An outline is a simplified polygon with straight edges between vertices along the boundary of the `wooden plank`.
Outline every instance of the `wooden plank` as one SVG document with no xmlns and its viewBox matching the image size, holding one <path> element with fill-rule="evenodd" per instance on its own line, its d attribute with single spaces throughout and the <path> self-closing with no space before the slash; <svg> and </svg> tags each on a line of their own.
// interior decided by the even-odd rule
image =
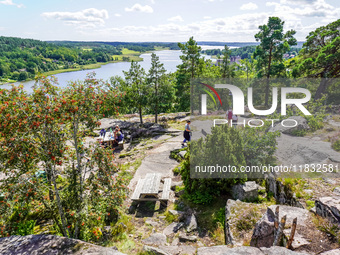
<svg viewBox="0 0 340 255">
<path fill-rule="evenodd" d="M 157 195 L 159 191 L 159 190 L 161 175 L 157 173 L 148 173 L 145 178 L 144 185 L 141 194 L 150 195 Z"/>
<path fill-rule="evenodd" d="M 165 178 L 164 181 L 163 189 L 162 193 L 161 200 L 169 200 L 170 193 L 171 183 L 171 178 Z"/>
<path fill-rule="evenodd" d="M 137 200 L 141 202 L 142 201 L 159 201 L 159 199 L 158 198 L 150 197 L 148 198 L 142 197 Z"/>
<path fill-rule="evenodd" d="M 139 200 L 142 188 L 143 188 L 144 183 L 144 179 L 140 179 L 137 184 L 134 192 L 132 196 L 131 195 L 131 200 Z"/>
</svg>

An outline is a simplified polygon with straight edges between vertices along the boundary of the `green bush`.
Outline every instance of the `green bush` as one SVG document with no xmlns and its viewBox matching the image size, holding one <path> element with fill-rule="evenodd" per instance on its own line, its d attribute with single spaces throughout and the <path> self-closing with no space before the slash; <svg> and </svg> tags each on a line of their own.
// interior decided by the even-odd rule
<svg viewBox="0 0 340 255">
<path fill-rule="evenodd" d="M 229 172 L 227 178 L 224 174 L 214 176 L 214 178 L 192 178 L 190 171 L 190 164 L 193 166 L 212 166 L 216 165 L 225 166 L 231 165 L 239 169 L 241 166 L 267 164 L 272 162 L 273 157 L 276 147 L 276 138 L 279 133 L 265 133 L 266 127 L 256 129 L 252 128 L 239 129 L 231 128 L 226 125 L 213 127 L 211 135 L 207 135 L 205 139 L 202 138 L 189 144 L 185 159 L 181 162 L 180 167 L 181 176 L 185 186 L 185 195 L 187 199 L 196 204 L 208 204 L 221 195 L 228 193 L 233 185 L 239 183 L 243 183 L 249 178 L 256 178 L 255 174 L 251 176 L 241 173 L 234 174 Z"/>
<path fill-rule="evenodd" d="M 340 151 L 340 140 L 335 141 L 332 145 L 332 148 L 337 151 Z"/>
<path fill-rule="evenodd" d="M 294 136 L 302 137 L 306 135 L 307 134 L 307 130 L 295 130 L 290 133 Z"/>
</svg>

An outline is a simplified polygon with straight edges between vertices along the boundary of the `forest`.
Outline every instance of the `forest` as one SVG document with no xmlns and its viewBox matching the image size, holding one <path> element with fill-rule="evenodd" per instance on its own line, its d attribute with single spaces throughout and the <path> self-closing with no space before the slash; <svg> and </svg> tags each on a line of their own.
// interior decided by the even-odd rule
<svg viewBox="0 0 340 255">
<path fill-rule="evenodd" d="M 43 73 L 56 70 L 74 68 L 80 68 L 83 66 L 98 63 L 105 63 L 117 60 L 113 55 L 122 55 L 122 49 L 125 48 L 141 53 L 155 50 L 155 46 L 168 47 L 172 49 L 176 48 L 177 44 L 173 43 L 139 43 L 107 42 L 81 42 L 61 41 L 45 42 L 37 40 L 0 36 L 0 82 L 13 81 L 22 81 L 34 78 L 36 74 Z"/>
</svg>

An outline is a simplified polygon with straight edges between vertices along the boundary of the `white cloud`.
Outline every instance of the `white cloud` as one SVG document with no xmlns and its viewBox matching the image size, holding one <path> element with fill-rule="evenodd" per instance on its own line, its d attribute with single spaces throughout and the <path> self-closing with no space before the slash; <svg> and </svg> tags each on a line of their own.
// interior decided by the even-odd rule
<svg viewBox="0 0 340 255">
<path fill-rule="evenodd" d="M 179 15 L 172 17 L 168 19 L 168 21 L 177 22 L 183 22 L 183 18 Z"/>
<path fill-rule="evenodd" d="M 240 8 L 240 10 L 254 10 L 258 9 L 258 6 L 254 3 L 250 2 L 246 4 L 243 4 Z"/>
<path fill-rule="evenodd" d="M 140 12 L 149 13 L 153 13 L 153 8 L 151 6 L 147 5 L 143 6 L 137 3 L 137 4 L 134 5 L 130 8 L 126 7 L 125 10 L 125 11 L 130 12 Z"/>
<path fill-rule="evenodd" d="M 131 26 L 108 28 L 104 28 L 97 30 L 100 33 L 96 35 L 100 38 L 105 38 L 108 34 L 117 40 L 133 41 L 137 38 L 141 37 L 146 41 L 151 41 L 157 38 L 161 41 L 184 41 L 188 40 L 189 36 L 193 36 L 198 40 L 212 40 L 231 41 L 254 41 L 254 36 L 258 31 L 258 26 L 266 23 L 270 15 L 267 13 L 253 13 L 251 14 L 246 14 L 227 17 L 223 18 L 204 20 L 187 24 L 178 24 L 174 23 L 162 24 L 151 26 Z"/>
<path fill-rule="evenodd" d="M 294 4 L 298 5 L 305 4 L 312 4 L 318 1 L 319 0 L 280 0 L 280 3 L 285 4 Z"/>
<path fill-rule="evenodd" d="M 206 19 L 211 19 L 213 17 L 209 16 L 204 16 L 203 19 L 208 20 Z"/>
<path fill-rule="evenodd" d="M 8 5 L 12 5 L 17 7 L 20 8 L 25 6 L 22 4 L 17 4 L 12 2 L 14 1 L 10 0 L 2 0 L 4 1 L 0 1 L 0 4 Z"/>
<path fill-rule="evenodd" d="M 275 2 L 267 2 L 266 5 L 274 7 L 275 14 L 287 21 L 287 17 L 291 18 L 293 17 L 297 18 L 306 17 L 313 17 L 318 18 L 323 17 L 321 18 L 335 19 L 339 16 L 340 12 L 340 8 L 337 8 L 325 2 L 325 0 L 315 0 L 311 1 L 305 0 L 299 0 L 300 4 L 297 8 L 295 5 L 297 3 L 290 1 L 286 0 L 279 3 Z M 307 5 L 303 5 L 300 3 L 308 1 L 310 3 Z"/>
<path fill-rule="evenodd" d="M 108 16 L 108 11 L 104 9 L 100 10 L 94 8 L 90 8 L 81 11 L 75 12 L 45 12 L 40 15 L 47 18 L 48 18 L 60 20 L 64 21 L 67 24 L 72 25 L 76 25 L 80 27 L 86 28 L 87 27 L 92 27 L 103 26 L 105 23 L 105 19 L 108 19 L 109 15 Z"/>
<path fill-rule="evenodd" d="M 115 13 L 114 16 L 117 17 L 121 17 L 122 15 L 118 13 Z"/>
</svg>

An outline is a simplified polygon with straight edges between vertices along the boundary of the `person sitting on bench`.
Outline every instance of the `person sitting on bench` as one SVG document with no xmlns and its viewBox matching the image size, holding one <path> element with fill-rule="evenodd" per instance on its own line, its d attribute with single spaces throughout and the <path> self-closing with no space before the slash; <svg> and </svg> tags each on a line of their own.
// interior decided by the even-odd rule
<svg viewBox="0 0 340 255">
<path fill-rule="evenodd" d="M 114 143 L 116 145 L 120 144 L 118 143 L 121 142 L 123 139 L 124 138 L 123 135 L 118 126 L 117 125 L 114 133 L 115 134 Z"/>
</svg>

